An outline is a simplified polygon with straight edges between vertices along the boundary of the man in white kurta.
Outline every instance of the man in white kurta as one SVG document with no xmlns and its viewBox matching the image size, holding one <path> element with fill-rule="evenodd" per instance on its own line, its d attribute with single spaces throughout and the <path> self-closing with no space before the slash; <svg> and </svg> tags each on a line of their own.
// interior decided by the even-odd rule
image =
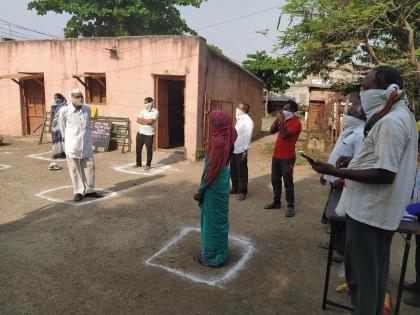
<svg viewBox="0 0 420 315">
<path fill-rule="evenodd" d="M 346 179 L 346 184 L 336 210 L 337 214 L 346 215 L 346 229 L 347 227 L 345 250 L 346 279 L 349 286 L 355 315 L 382 315 L 389 270 L 390 252 L 393 235 L 401 220 L 406 206 L 409 202 L 415 179 L 418 135 L 415 119 L 408 106 L 408 101 L 403 90 L 404 82 L 398 71 L 388 66 L 380 66 L 372 71 L 365 77 L 360 94 L 363 108 L 367 118 L 364 131 L 365 137 L 362 149 L 350 162 L 347 169 L 337 169 L 332 165 L 319 162 L 311 162 L 313 169 L 318 172 Z"/>
<path fill-rule="evenodd" d="M 87 106 L 83 104 L 83 95 L 79 89 L 75 89 L 70 92 L 70 104 L 60 112 L 60 123 L 61 133 L 64 137 L 65 149 L 70 176 L 73 184 L 74 192 L 74 201 L 79 202 L 85 197 L 101 198 L 102 196 L 95 192 L 95 165 L 93 157 L 92 144 L 92 138 L 90 124 L 91 109 Z"/>
</svg>

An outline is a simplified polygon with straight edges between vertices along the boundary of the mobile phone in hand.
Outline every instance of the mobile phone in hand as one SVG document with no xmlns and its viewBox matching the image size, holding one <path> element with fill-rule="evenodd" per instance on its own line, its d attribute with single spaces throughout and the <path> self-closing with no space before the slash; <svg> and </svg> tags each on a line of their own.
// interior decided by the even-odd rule
<svg viewBox="0 0 420 315">
<path fill-rule="evenodd" d="M 312 158 L 303 153 L 301 153 L 301 156 L 306 159 L 309 161 L 307 162 L 314 163 L 315 163 L 315 160 Z"/>
</svg>

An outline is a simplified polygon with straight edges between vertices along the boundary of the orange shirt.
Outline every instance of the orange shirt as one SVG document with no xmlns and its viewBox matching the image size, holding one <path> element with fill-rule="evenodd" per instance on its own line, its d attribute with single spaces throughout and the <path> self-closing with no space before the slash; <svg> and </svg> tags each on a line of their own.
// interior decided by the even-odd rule
<svg viewBox="0 0 420 315">
<path fill-rule="evenodd" d="M 291 136 L 286 139 L 283 139 L 280 132 L 278 134 L 277 140 L 276 142 L 273 156 L 278 159 L 288 159 L 297 157 L 295 152 L 296 146 L 302 127 L 301 123 L 298 117 L 296 116 L 285 122 L 285 128 Z"/>
</svg>

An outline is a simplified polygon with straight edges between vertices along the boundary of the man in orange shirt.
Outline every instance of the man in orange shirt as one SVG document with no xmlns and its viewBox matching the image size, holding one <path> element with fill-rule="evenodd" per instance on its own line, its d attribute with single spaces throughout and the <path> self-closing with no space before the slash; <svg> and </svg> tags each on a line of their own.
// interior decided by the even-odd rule
<svg viewBox="0 0 420 315">
<path fill-rule="evenodd" d="M 285 214 L 286 217 L 295 217 L 293 172 L 296 156 L 295 147 L 302 128 L 300 121 L 296 114 L 298 110 L 298 104 L 291 100 L 283 106 L 283 110 L 278 112 L 277 116 L 270 129 L 271 134 L 278 132 L 278 137 L 275 146 L 272 162 L 272 171 L 271 178 L 274 195 L 273 201 L 269 204 L 265 206 L 265 209 L 279 209 L 281 206 L 282 180 L 283 179 L 286 192 L 287 210 Z"/>
</svg>

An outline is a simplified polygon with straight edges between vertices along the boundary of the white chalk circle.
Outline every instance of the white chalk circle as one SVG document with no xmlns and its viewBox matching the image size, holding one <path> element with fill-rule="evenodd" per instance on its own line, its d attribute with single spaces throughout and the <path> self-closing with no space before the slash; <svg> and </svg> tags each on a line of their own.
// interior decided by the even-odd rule
<svg viewBox="0 0 420 315">
<path fill-rule="evenodd" d="M 52 156 L 52 151 L 49 151 L 45 152 L 28 155 L 25 157 L 36 159 L 48 161 L 61 162 L 66 162 L 66 159 L 54 159 L 50 156 Z"/>
<path fill-rule="evenodd" d="M 110 190 L 98 188 L 97 187 L 95 191 L 100 192 L 98 193 L 103 193 L 103 197 L 101 198 L 92 199 L 78 202 L 77 203 L 72 201 L 65 200 L 58 198 L 50 196 L 48 195 L 51 193 L 60 190 L 64 189 L 73 188 L 73 186 L 69 185 L 43 191 L 34 195 L 38 197 L 49 200 L 49 201 L 54 202 L 63 203 L 75 206 L 80 206 L 93 203 L 102 201 L 108 199 L 117 195 L 117 192 L 114 192 Z"/>
<path fill-rule="evenodd" d="M 11 168 L 11 166 L 3 164 L 0 164 L 0 171 L 1 171 Z"/>
<path fill-rule="evenodd" d="M 212 286 L 224 288 L 225 283 L 226 284 L 236 276 L 240 270 L 242 270 L 253 255 L 255 251 L 254 245 L 247 239 L 240 236 L 229 236 L 229 240 L 242 249 L 242 255 L 238 261 L 217 278 L 211 277 L 213 278 L 206 277 L 202 275 L 195 274 L 162 264 L 156 263 L 155 260 L 188 234 L 191 233 L 200 233 L 200 228 L 186 227 L 181 230 L 180 234 L 170 240 L 156 253 L 145 261 L 146 265 L 160 268 L 184 278 L 185 278 L 194 282 L 206 284 Z"/>
<path fill-rule="evenodd" d="M 157 175 L 167 171 L 175 171 L 178 169 L 173 169 L 170 165 L 166 165 L 160 164 L 152 165 L 150 169 L 146 171 L 143 167 L 139 167 L 135 168 L 135 164 L 132 163 L 119 166 L 113 167 L 114 170 L 125 173 L 137 175 L 150 176 Z"/>
</svg>

